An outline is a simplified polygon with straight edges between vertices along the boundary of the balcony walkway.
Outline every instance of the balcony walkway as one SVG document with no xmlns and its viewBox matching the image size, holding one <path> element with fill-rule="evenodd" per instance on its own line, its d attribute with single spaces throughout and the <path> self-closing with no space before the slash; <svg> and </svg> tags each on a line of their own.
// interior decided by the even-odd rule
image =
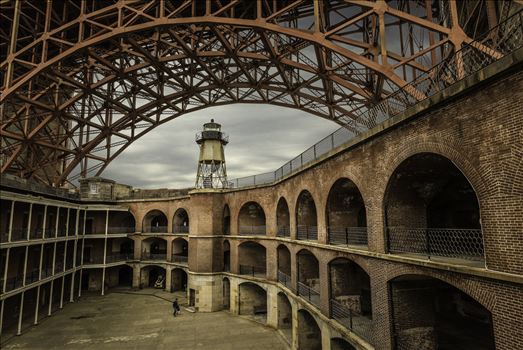
<svg viewBox="0 0 523 350">
<path fill-rule="evenodd" d="M 180 295 L 179 299 L 182 303 L 182 314 L 173 318 L 171 303 L 162 298 L 167 297 L 173 298 L 177 294 L 161 293 L 157 296 L 143 295 L 148 292 L 153 293 L 157 291 L 145 289 L 137 293 L 133 292 L 127 293 L 108 292 L 106 296 L 93 295 L 83 296 L 80 301 L 69 305 L 27 332 L 18 337 L 14 337 L 2 345 L 2 349 L 95 349 L 100 350 L 127 349 L 269 349 L 273 350 L 286 349 L 285 344 L 275 330 L 240 317 L 233 316 L 226 312 L 202 313 L 191 313 L 183 309 L 184 298 Z"/>
</svg>

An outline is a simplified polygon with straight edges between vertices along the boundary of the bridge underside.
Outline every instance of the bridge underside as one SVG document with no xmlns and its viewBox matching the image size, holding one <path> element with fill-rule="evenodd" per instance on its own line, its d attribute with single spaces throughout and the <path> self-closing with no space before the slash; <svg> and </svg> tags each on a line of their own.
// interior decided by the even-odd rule
<svg viewBox="0 0 523 350">
<path fill-rule="evenodd" d="M 417 102 L 466 74 L 467 67 L 478 63 L 463 59 L 462 50 L 465 46 L 480 53 L 483 60 L 499 59 L 503 54 L 498 42 L 506 42 L 507 28 L 497 24 L 522 7 L 517 1 L 306 1 L 301 0 L 269 1 L 210 0 L 206 1 L 122 1 L 77 0 L 36 2 L 7 0 L 1 2 L 1 79 L 3 83 L 1 100 L 1 171 L 57 186 L 91 173 L 101 174 L 108 164 L 138 138 L 160 125 L 181 115 L 207 107 L 237 103 L 263 103 L 299 109 L 340 124 L 356 134 L 374 127 L 380 120 L 371 110 L 382 101 L 393 98 L 386 113 L 393 114 L 397 108 Z"/>
</svg>

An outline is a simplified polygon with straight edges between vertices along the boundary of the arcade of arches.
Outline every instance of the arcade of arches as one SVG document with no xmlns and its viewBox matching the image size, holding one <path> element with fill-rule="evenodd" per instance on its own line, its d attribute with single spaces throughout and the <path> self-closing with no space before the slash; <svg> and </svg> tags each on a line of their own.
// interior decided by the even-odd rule
<svg viewBox="0 0 523 350">
<path fill-rule="evenodd" d="M 512 216 L 523 208 L 520 178 L 499 178 L 501 172 L 483 169 L 503 160 L 487 152 L 493 147 L 464 132 L 474 128 L 486 133 L 482 122 L 488 115 L 480 105 L 471 120 L 464 118 L 460 133 L 448 121 L 448 115 L 435 108 L 426 118 L 414 120 L 369 141 L 351 145 L 277 183 L 247 188 L 215 191 L 198 190 L 163 198 L 103 200 L 83 193 L 81 200 L 39 194 L 2 184 L 1 215 L 2 337 L 19 333 L 79 297 L 86 290 L 103 293 L 114 287 L 151 288 L 184 293 L 196 312 L 227 311 L 277 329 L 292 349 L 428 349 L 514 350 L 523 347 L 523 288 L 522 247 L 514 237 L 523 224 Z M 517 94 L 522 77 L 503 80 Z M 469 98 L 486 99 L 489 87 Z M 503 163 L 507 173 L 520 174 L 511 164 Z M 466 152 L 456 146 L 456 132 Z M 458 99 L 455 103 L 465 109 L 469 105 Z"/>
</svg>

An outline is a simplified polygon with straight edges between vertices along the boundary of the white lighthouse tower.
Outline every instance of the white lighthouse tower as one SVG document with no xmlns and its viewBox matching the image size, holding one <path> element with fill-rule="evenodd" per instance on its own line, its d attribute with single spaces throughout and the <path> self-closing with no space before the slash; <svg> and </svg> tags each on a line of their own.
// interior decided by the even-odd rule
<svg viewBox="0 0 523 350">
<path fill-rule="evenodd" d="M 228 136 L 221 131 L 221 125 L 215 122 L 211 118 L 211 122 L 203 124 L 203 131 L 196 134 L 196 141 L 200 148 L 197 174 L 195 188 L 224 188 L 228 187 L 224 150 L 224 146 L 228 143 Z"/>
</svg>

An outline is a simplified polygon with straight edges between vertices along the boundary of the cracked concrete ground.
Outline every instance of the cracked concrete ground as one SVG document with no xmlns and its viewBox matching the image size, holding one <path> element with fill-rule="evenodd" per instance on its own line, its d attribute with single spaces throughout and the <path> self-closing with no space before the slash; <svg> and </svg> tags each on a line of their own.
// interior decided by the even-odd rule
<svg viewBox="0 0 523 350">
<path fill-rule="evenodd" d="M 83 296 L 80 301 L 68 305 L 51 317 L 17 337 L 11 339 L 1 346 L 5 349 L 137 349 L 268 349 L 275 350 L 288 348 L 275 330 L 241 317 L 233 316 L 226 312 L 204 313 L 192 313 L 182 309 L 182 314 L 173 318 L 171 302 L 174 294 L 150 291 L 157 295 L 146 295 L 147 291 L 135 292 L 112 292 L 104 296 L 95 295 Z M 182 295 L 177 295 L 183 305 L 184 299 Z"/>
</svg>

